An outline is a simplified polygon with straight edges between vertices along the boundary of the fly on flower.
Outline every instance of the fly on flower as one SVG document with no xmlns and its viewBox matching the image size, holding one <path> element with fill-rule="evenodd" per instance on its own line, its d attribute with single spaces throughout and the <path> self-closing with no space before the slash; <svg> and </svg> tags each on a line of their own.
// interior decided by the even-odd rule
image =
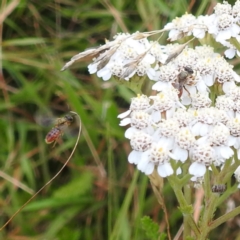
<svg viewBox="0 0 240 240">
<path fill-rule="evenodd" d="M 217 193 L 223 193 L 226 189 L 226 185 L 224 184 L 219 184 L 217 185 L 213 185 L 212 188 L 212 192 Z"/>
<path fill-rule="evenodd" d="M 45 142 L 48 144 L 54 143 L 53 147 L 54 147 L 57 141 L 63 134 L 68 127 L 73 123 L 75 119 L 75 115 L 77 115 L 73 112 L 70 112 L 70 113 L 64 116 L 65 117 L 58 118 L 56 119 L 54 127 L 48 132 L 45 138 Z"/>
<path fill-rule="evenodd" d="M 192 76 L 194 72 L 190 67 L 186 66 L 187 67 L 184 67 L 182 71 L 178 74 L 178 82 L 173 84 L 174 88 L 176 88 L 179 92 L 179 97 L 181 97 L 183 90 L 183 88 L 187 91 L 189 95 L 190 95 L 189 91 L 185 88 L 185 85 L 188 80 L 188 77 Z"/>
</svg>

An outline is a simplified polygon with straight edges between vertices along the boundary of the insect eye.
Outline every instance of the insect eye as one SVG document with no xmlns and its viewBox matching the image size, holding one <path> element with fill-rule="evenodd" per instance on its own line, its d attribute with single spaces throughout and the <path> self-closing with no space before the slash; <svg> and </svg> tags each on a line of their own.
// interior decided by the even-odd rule
<svg viewBox="0 0 240 240">
<path fill-rule="evenodd" d="M 67 115 L 65 117 L 68 121 L 72 122 L 74 120 L 73 116 Z"/>
<path fill-rule="evenodd" d="M 189 67 L 184 67 L 184 70 L 190 74 L 193 74 L 195 72 Z"/>
</svg>

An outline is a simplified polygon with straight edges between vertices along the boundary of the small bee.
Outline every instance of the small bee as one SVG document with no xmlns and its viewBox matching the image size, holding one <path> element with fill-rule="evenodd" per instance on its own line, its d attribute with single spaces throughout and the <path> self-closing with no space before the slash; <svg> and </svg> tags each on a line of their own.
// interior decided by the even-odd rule
<svg viewBox="0 0 240 240">
<path fill-rule="evenodd" d="M 219 184 L 217 185 L 213 185 L 212 188 L 212 192 L 217 193 L 223 193 L 226 189 L 226 185 L 224 184 Z"/>
<path fill-rule="evenodd" d="M 186 86 L 184 86 L 187 81 L 189 76 L 190 76 L 195 72 L 189 67 L 187 66 L 182 69 L 185 69 L 181 71 L 178 75 L 178 82 L 173 84 L 174 88 L 176 88 L 179 92 L 179 97 L 181 97 L 183 90 L 183 88 L 187 91 L 189 95 L 190 95 L 190 94 L 186 88 L 184 87 Z"/>
<path fill-rule="evenodd" d="M 55 121 L 55 125 L 47 134 L 45 138 L 45 142 L 48 144 L 54 143 L 53 147 L 54 147 L 57 141 L 63 134 L 65 129 L 69 126 L 74 122 L 74 113 L 72 112 L 69 113 L 71 114 L 68 114 L 61 118 L 59 118 Z"/>
</svg>

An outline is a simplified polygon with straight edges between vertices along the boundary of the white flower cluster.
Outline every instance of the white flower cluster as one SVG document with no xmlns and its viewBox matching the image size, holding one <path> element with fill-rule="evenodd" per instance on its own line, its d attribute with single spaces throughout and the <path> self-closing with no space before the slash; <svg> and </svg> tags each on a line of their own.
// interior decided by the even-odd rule
<svg viewBox="0 0 240 240">
<path fill-rule="evenodd" d="M 132 150 L 128 158 L 129 162 L 137 165 L 138 169 L 148 175 L 156 168 L 161 177 L 166 177 L 174 174 L 181 174 L 181 164 L 189 164 L 189 173 L 193 175 L 192 180 L 198 181 L 203 178 L 207 168 L 212 164 L 219 167 L 223 166 L 227 159 L 232 159 L 233 163 L 235 154 L 240 161 L 240 88 L 236 84 L 240 78 L 234 71 L 232 66 L 219 54 L 214 52 L 212 48 L 206 45 L 193 48 L 187 46 L 192 39 L 184 44 L 175 44 L 161 45 L 157 42 L 147 40 L 150 36 L 168 31 L 170 40 L 175 40 L 192 35 L 197 38 L 203 38 L 207 33 L 212 35 L 217 41 L 229 48 L 225 53 L 228 57 L 233 57 L 235 53 L 239 54 L 236 48 L 229 42 L 230 38 L 234 38 L 239 42 L 240 38 L 240 0 L 236 0 L 234 7 L 226 2 L 216 5 L 212 15 L 195 17 L 189 13 L 180 18 L 177 18 L 165 26 L 163 30 L 143 33 L 137 32 L 133 34 L 118 34 L 113 41 L 108 41 L 102 46 L 82 52 L 73 57 L 61 70 L 64 70 L 76 62 L 92 59 L 93 61 L 88 67 L 90 73 L 94 74 L 106 81 L 113 77 L 122 83 L 132 83 L 138 85 L 145 78 L 154 81 L 152 88 L 157 94 L 151 96 L 139 95 L 132 100 L 129 110 L 119 115 L 121 126 L 131 125 L 125 132 L 126 138 L 130 139 Z M 236 169 L 235 174 L 236 179 L 240 184 L 240 169 Z"/>
<path fill-rule="evenodd" d="M 120 125 L 122 126 L 131 125 L 125 132 L 125 137 L 129 139 L 132 149 L 133 149 L 128 158 L 129 162 L 137 165 L 138 169 L 148 175 L 152 173 L 155 167 L 161 177 L 167 177 L 175 173 L 180 174 L 182 168 L 173 169 L 170 159 L 176 162 L 185 163 L 191 161 L 189 169 L 189 173 L 193 175 L 192 181 L 194 181 L 202 177 L 205 173 L 207 168 L 212 164 L 216 166 L 223 166 L 226 160 L 233 157 L 235 149 L 240 160 L 240 116 L 234 105 L 229 105 L 229 110 L 226 105 L 222 108 L 220 103 L 218 107 L 210 107 L 209 104 L 196 107 L 190 104 L 188 109 L 179 104 L 177 99 L 178 95 L 174 88 L 170 88 L 163 91 L 154 96 L 139 95 L 132 99 L 130 110 L 117 116 L 122 119 Z M 240 93 L 240 88 L 233 84 L 227 94 L 223 95 L 225 98 L 237 103 L 236 98 L 233 94 L 234 91 Z M 236 178 L 240 180 L 240 173 L 237 175 L 239 171 L 235 171 Z"/>
<path fill-rule="evenodd" d="M 201 15 L 196 17 L 191 14 L 186 14 L 179 18 L 175 18 L 172 22 L 167 24 L 164 29 L 171 31 L 169 33 L 169 39 L 172 41 L 177 40 L 185 36 L 193 36 L 200 39 L 205 37 L 206 33 L 211 34 L 213 38 L 224 46 L 228 48 L 225 52 L 225 56 L 229 58 L 233 58 L 236 53 L 240 57 L 240 52 L 238 51 L 236 46 L 229 42 L 230 38 L 235 38 L 239 44 L 240 38 L 240 0 L 237 0 L 233 7 L 226 1 L 223 2 L 223 4 L 219 3 L 214 7 L 214 13 L 210 15 L 203 16 Z"/>
<path fill-rule="evenodd" d="M 122 119 L 119 125 L 124 126 L 130 124 L 130 128 L 125 131 L 125 137 L 129 139 L 132 149 L 133 149 L 128 158 L 129 162 L 137 165 L 138 169 L 148 175 L 152 173 L 155 167 L 161 177 L 166 177 L 174 173 L 181 174 L 181 166 L 174 170 L 170 160 L 180 163 L 191 162 L 189 169 L 189 173 L 193 175 L 192 180 L 197 181 L 203 177 L 208 167 L 212 164 L 219 167 L 224 165 L 225 161 L 233 157 L 235 149 L 239 160 L 240 158 L 240 88 L 234 83 L 239 82 L 239 76 L 233 71 L 232 66 L 227 63 L 219 54 L 214 53 L 212 48 L 205 46 L 193 48 L 185 48 L 179 56 L 166 65 L 163 65 L 155 69 L 154 81 L 156 81 L 152 88 L 158 92 L 156 95 L 148 97 L 144 95 L 139 95 L 132 100 L 129 110 L 117 116 Z M 217 92 L 210 92 L 210 88 L 212 89 L 218 87 L 223 91 L 222 95 L 218 96 Z"/>
</svg>

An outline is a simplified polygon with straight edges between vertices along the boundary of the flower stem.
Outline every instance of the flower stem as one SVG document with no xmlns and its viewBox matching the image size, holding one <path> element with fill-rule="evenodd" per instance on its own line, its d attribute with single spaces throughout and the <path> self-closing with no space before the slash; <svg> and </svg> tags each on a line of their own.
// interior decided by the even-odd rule
<svg viewBox="0 0 240 240">
<path fill-rule="evenodd" d="M 184 226 L 183 239 L 186 239 L 188 235 L 189 237 L 191 234 L 191 228 L 188 222 L 189 221 L 188 216 L 187 214 L 185 217 L 184 215 Z M 188 205 L 191 205 L 191 189 L 189 185 L 190 184 L 184 184 L 183 186 L 184 192 L 184 196 Z M 183 167 L 183 173 L 185 177 L 185 173 L 186 175 L 188 171 L 188 167 L 189 167 L 186 163 Z"/>
<path fill-rule="evenodd" d="M 179 180 L 177 177 L 173 175 L 168 177 L 169 182 L 172 187 L 174 191 L 180 206 L 182 212 L 184 217 L 184 222 L 185 220 L 198 238 L 200 236 L 200 232 L 192 216 L 192 214 L 189 210 L 190 208 L 185 198 L 181 189 L 178 184 Z M 184 211 L 185 210 L 187 211 Z M 185 232 L 185 229 L 184 230 Z"/>
<path fill-rule="evenodd" d="M 164 182 L 163 183 L 163 178 L 160 177 L 156 171 L 156 168 L 153 173 L 150 175 L 149 176 L 150 182 L 153 189 L 155 195 L 159 203 L 163 210 L 165 218 L 166 226 L 167 224 L 167 229 L 168 239 L 171 240 L 170 227 L 168 219 L 168 214 L 167 210 L 162 193 L 162 190 Z"/>
<path fill-rule="evenodd" d="M 210 225 L 209 228 L 211 230 L 217 227 L 230 219 L 240 214 L 240 206 L 236 208 L 232 211 L 227 213 L 213 221 Z"/>
<path fill-rule="evenodd" d="M 204 176 L 204 183 L 205 201 L 205 205 L 204 214 L 201 223 L 201 235 L 199 239 L 197 240 L 205 240 L 207 237 L 211 229 L 210 230 L 209 224 L 211 223 L 213 216 L 214 213 L 216 209 L 216 206 L 218 198 L 218 194 L 213 194 L 211 191 L 210 186 L 210 176 L 208 168 Z"/>
</svg>

